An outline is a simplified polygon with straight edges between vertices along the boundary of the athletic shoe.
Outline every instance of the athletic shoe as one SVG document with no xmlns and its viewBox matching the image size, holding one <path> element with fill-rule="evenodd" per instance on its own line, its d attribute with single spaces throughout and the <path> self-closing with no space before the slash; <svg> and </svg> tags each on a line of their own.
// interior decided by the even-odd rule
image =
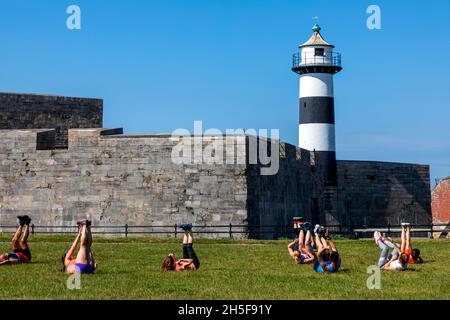
<svg viewBox="0 0 450 320">
<path fill-rule="evenodd" d="M 322 227 L 318 224 L 316 224 L 314 230 L 314 234 L 316 234 L 320 231 L 318 230 Z"/>
<path fill-rule="evenodd" d="M 305 232 L 307 231 L 311 231 L 312 226 L 310 222 L 305 222 L 303 225 L 302 223 L 302 227 Z"/>
<path fill-rule="evenodd" d="M 17 216 L 19 225 L 23 227 L 25 223 L 24 222 L 23 218 L 25 217 L 21 216 Z"/>
<path fill-rule="evenodd" d="M 377 245 L 381 242 L 384 242 L 384 239 L 379 231 L 375 231 L 374 234 L 374 238 L 375 242 Z"/>
<path fill-rule="evenodd" d="M 88 220 L 86 220 L 86 226 L 89 227 L 92 225 L 92 221 Z"/>
<path fill-rule="evenodd" d="M 22 220 L 25 225 L 30 225 L 31 221 L 31 218 L 28 216 L 26 215 L 22 217 Z"/>
<path fill-rule="evenodd" d="M 182 224 L 178 226 L 180 227 L 178 228 L 180 228 L 185 231 L 191 230 L 193 226 L 191 225 L 193 224 Z"/>
<path fill-rule="evenodd" d="M 81 219 L 83 220 L 79 220 L 77 223 L 77 224 L 79 227 L 84 226 L 84 225 L 89 226 L 91 225 L 91 221 L 90 221 L 86 219 Z"/>
<path fill-rule="evenodd" d="M 321 236 L 325 238 L 326 237 L 327 229 L 326 229 L 322 226 L 321 226 L 318 231 L 318 234 Z"/>
<path fill-rule="evenodd" d="M 401 222 L 401 225 L 403 228 L 411 226 L 410 225 L 410 223 L 403 222 L 402 224 Z"/>
</svg>

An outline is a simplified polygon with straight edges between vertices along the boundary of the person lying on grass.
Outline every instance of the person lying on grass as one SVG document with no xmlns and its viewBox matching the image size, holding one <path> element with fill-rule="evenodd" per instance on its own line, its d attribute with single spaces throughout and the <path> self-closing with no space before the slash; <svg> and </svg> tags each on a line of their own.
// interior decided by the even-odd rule
<svg viewBox="0 0 450 320">
<path fill-rule="evenodd" d="M 0 265 L 14 264 L 23 263 L 31 263 L 31 252 L 27 242 L 31 220 L 29 216 L 18 216 L 19 224 L 18 228 L 15 233 L 13 237 L 12 242 L 13 253 L 7 253 L 0 255 Z M 22 234 L 22 238 L 20 238 Z"/>
<path fill-rule="evenodd" d="M 410 235 L 411 231 L 409 223 L 402 223 L 401 246 L 394 242 L 392 238 L 386 237 L 387 238 L 382 237 L 380 232 L 376 231 L 374 234 L 375 241 L 381 250 L 378 266 L 384 270 L 397 271 L 402 271 L 406 269 L 409 264 L 418 263 L 423 263 L 419 249 L 411 249 L 411 244 Z M 391 254 L 388 257 L 389 248 L 393 249 Z"/>
<path fill-rule="evenodd" d="M 407 254 L 408 256 L 408 264 L 413 264 L 417 263 L 418 264 L 423 263 L 423 260 L 420 255 L 420 250 L 416 248 L 412 249 L 411 240 L 411 228 L 410 223 L 402 223 L 402 227 L 401 240 L 402 238 L 401 252 Z"/>
<path fill-rule="evenodd" d="M 379 248 L 381 250 L 378 262 L 378 267 L 381 268 L 388 262 L 392 259 L 393 256 L 398 256 L 398 252 L 397 247 L 398 247 L 391 238 L 387 238 L 383 237 L 379 231 L 375 231 L 374 234 L 374 239 L 376 244 Z M 390 255 L 389 253 L 390 249 L 392 249 L 392 253 Z"/>
<path fill-rule="evenodd" d="M 82 220 L 77 223 L 78 225 L 78 233 L 76 238 L 70 249 L 62 258 L 63 268 L 63 272 L 66 272 L 70 274 L 92 274 L 97 270 L 97 265 L 94 259 L 93 254 L 91 249 L 92 243 L 91 221 L 87 220 Z M 78 245 L 80 242 L 80 248 L 76 257 L 76 258 L 73 257 Z"/>
<path fill-rule="evenodd" d="M 326 229 L 320 225 L 316 225 L 314 231 L 316 241 L 315 242 L 318 249 L 317 254 L 313 262 L 314 270 L 317 272 L 325 273 L 323 272 L 333 273 L 338 271 L 340 267 L 341 263 L 341 259 L 337 249 L 334 243 L 331 238 L 331 233 Z"/>
<path fill-rule="evenodd" d="M 314 260 L 313 242 L 311 232 L 310 230 L 306 229 L 306 233 L 304 229 L 300 229 L 299 233 L 299 237 L 292 242 L 288 246 L 288 250 L 289 254 L 297 263 L 302 264 L 308 264 L 313 262 Z"/>
<path fill-rule="evenodd" d="M 196 270 L 200 268 L 200 263 L 198 258 L 193 248 L 192 224 L 184 224 L 179 226 L 179 227 L 185 231 L 183 239 L 183 258 L 177 261 L 174 253 L 170 253 L 164 260 L 161 266 L 161 271 L 175 271 Z"/>
<path fill-rule="evenodd" d="M 374 234 L 374 238 L 376 243 L 381 251 L 378 263 L 378 267 L 381 269 L 391 271 L 401 271 L 405 270 L 408 266 L 408 255 L 405 253 L 401 253 L 402 251 L 403 244 L 400 246 L 396 243 L 390 238 L 385 238 L 381 236 L 380 232 L 376 231 Z M 388 256 L 390 247 L 392 249 L 392 253 Z M 403 243 L 403 237 L 402 238 Z"/>
</svg>

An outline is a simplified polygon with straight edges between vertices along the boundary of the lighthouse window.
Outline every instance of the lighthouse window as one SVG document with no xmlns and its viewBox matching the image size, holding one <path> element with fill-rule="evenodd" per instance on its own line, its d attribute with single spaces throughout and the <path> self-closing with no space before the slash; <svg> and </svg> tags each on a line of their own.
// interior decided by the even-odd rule
<svg viewBox="0 0 450 320">
<path fill-rule="evenodd" d="M 324 49 L 322 48 L 316 48 L 315 51 L 315 56 L 324 56 Z"/>
</svg>

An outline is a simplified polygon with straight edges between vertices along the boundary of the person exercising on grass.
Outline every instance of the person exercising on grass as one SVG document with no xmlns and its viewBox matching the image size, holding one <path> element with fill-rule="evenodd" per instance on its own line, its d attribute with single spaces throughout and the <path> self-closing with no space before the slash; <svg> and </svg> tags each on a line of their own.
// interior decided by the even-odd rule
<svg viewBox="0 0 450 320">
<path fill-rule="evenodd" d="M 311 232 L 309 228 L 309 223 L 304 223 L 298 228 L 300 229 L 298 238 L 296 238 L 293 242 L 289 243 L 288 248 L 289 255 L 299 264 L 308 264 L 314 261 L 314 253 L 313 246 L 314 248 L 314 243 Z"/>
<path fill-rule="evenodd" d="M 183 239 L 183 258 L 177 261 L 174 253 L 170 253 L 164 260 L 161 266 L 161 271 L 177 271 L 194 270 L 198 270 L 200 266 L 199 260 L 193 248 L 192 224 L 184 224 L 179 226 L 179 227 L 185 231 Z"/>
<path fill-rule="evenodd" d="M 409 264 L 419 263 L 423 262 L 418 249 L 411 249 L 411 244 L 410 235 L 411 231 L 409 223 L 402 223 L 401 241 L 401 245 L 396 244 L 393 239 L 388 237 L 383 237 L 380 232 L 376 231 L 374 234 L 374 238 L 381 251 L 378 266 L 382 269 L 392 271 L 401 271 L 406 270 Z M 388 256 L 389 247 L 393 249 L 392 253 Z"/>
<path fill-rule="evenodd" d="M 314 260 L 314 271 L 323 273 L 326 272 L 333 273 L 338 271 L 340 267 L 341 263 L 341 258 L 335 245 L 331 238 L 331 234 L 329 230 L 317 224 L 314 230 L 316 241 L 316 245 L 318 250 L 316 256 Z"/>
<path fill-rule="evenodd" d="M 0 255 L 0 265 L 8 265 L 22 263 L 30 263 L 32 258 L 30 249 L 28 245 L 27 240 L 28 239 L 31 220 L 29 216 L 18 216 L 19 226 L 12 240 L 13 253 L 7 253 Z M 21 235 L 23 237 L 20 239 Z"/>
<path fill-rule="evenodd" d="M 92 274 L 97 270 L 97 265 L 94 259 L 91 248 L 93 240 L 92 239 L 91 225 L 91 221 L 87 220 L 82 220 L 77 223 L 79 228 L 77 236 L 69 251 L 62 257 L 63 269 L 66 272 L 70 274 Z M 76 258 L 73 257 L 78 245 L 80 242 L 80 248 L 76 257 Z"/>
<path fill-rule="evenodd" d="M 408 255 L 408 264 L 418 264 L 423 263 L 423 260 L 420 255 L 420 250 L 416 248 L 412 249 L 411 238 L 411 228 L 410 223 L 402 223 L 401 226 L 402 226 L 401 239 L 402 239 L 401 252 L 407 255 Z"/>
</svg>

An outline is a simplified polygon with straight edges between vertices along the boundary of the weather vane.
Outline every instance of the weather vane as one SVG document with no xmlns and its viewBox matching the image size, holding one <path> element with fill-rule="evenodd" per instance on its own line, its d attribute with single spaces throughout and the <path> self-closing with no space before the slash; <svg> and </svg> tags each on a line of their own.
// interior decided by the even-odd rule
<svg viewBox="0 0 450 320">
<path fill-rule="evenodd" d="M 311 19 L 313 19 L 315 24 L 319 23 L 318 22 L 319 18 L 318 16 L 315 16 Z"/>
</svg>

